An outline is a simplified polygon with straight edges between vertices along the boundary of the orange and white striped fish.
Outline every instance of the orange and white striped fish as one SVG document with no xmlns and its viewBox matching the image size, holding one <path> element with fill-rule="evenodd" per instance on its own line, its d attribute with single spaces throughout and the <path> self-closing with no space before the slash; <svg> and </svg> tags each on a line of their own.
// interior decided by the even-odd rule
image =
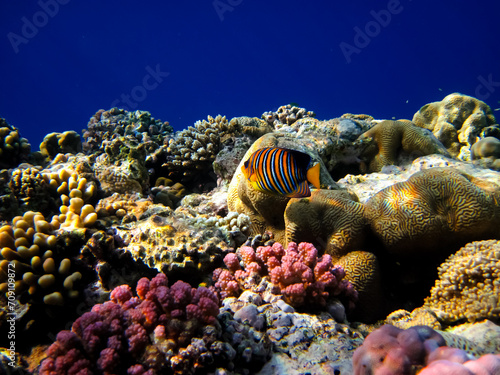
<svg viewBox="0 0 500 375">
<path fill-rule="evenodd" d="M 320 189 L 319 177 L 320 165 L 318 163 L 310 167 L 311 157 L 307 154 L 299 151 L 282 148 L 272 147 L 260 149 L 253 153 L 245 162 L 242 168 L 243 173 L 250 182 L 253 188 L 262 192 L 294 198 L 307 197 L 311 195 L 308 182 L 312 183 L 316 188 Z"/>
</svg>

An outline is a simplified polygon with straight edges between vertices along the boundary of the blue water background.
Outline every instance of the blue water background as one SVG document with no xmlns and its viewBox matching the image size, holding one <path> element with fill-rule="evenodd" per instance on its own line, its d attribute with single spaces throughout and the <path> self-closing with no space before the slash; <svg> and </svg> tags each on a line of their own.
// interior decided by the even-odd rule
<svg viewBox="0 0 500 375">
<path fill-rule="evenodd" d="M 115 105 L 131 110 L 148 110 L 155 117 L 169 122 L 178 131 L 209 115 L 256 116 L 292 101 L 316 113 L 318 118 L 333 118 L 347 112 L 369 114 L 377 118 L 410 118 L 425 103 L 441 100 L 448 93 L 459 92 L 478 97 L 495 109 L 500 106 L 500 29 L 498 20 L 500 5 L 498 1 L 469 2 L 452 0 L 351 1 L 261 1 L 251 0 L 187 1 L 69 0 L 15 1 L 0 0 L 0 116 L 19 129 L 36 150 L 45 134 L 70 130 L 82 131 L 95 111 Z M 371 34 L 367 40 L 355 40 L 358 29 Z M 357 48 L 356 52 L 348 56 L 340 46 Z M 128 94 L 131 100 L 128 105 L 124 99 Z"/>
</svg>

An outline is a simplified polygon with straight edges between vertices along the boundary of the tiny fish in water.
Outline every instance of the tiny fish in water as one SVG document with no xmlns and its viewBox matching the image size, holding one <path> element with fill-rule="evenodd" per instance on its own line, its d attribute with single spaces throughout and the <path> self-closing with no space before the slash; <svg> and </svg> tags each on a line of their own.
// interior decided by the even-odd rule
<svg viewBox="0 0 500 375">
<path fill-rule="evenodd" d="M 316 188 L 320 189 L 319 178 L 320 165 L 318 163 L 310 167 L 311 157 L 307 154 L 299 151 L 282 148 L 270 147 L 260 149 L 253 153 L 245 162 L 242 168 L 244 175 L 250 182 L 253 188 L 260 191 L 276 195 L 280 195 L 292 198 L 309 197 L 311 194 L 308 184 L 310 181 Z"/>
</svg>

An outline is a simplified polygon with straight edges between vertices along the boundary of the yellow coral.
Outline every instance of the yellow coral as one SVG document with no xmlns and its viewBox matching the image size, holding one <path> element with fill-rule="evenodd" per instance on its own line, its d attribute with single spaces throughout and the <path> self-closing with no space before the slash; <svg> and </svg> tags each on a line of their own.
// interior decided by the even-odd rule
<svg viewBox="0 0 500 375">
<path fill-rule="evenodd" d="M 67 258 L 62 258 L 54 249 L 58 240 L 54 234 L 54 226 L 45 220 L 44 216 L 38 212 L 28 211 L 22 216 L 18 216 L 14 218 L 11 225 L 6 225 L 0 228 L 0 245 L 1 249 L 0 274 L 0 291 L 4 293 L 8 292 L 13 282 L 9 279 L 14 279 L 14 289 L 16 296 L 20 297 L 25 293 L 34 301 L 40 300 L 49 305 L 62 305 L 65 298 L 74 298 L 78 296 L 78 291 L 74 289 L 74 282 L 81 278 L 81 274 L 77 272 L 71 272 L 71 261 Z"/>
<path fill-rule="evenodd" d="M 484 238 L 494 238 L 500 235 L 500 186 L 484 183 L 480 180 L 452 168 L 433 168 L 413 174 L 407 181 L 397 183 L 382 190 L 373 196 L 366 204 L 368 219 L 375 234 L 381 239 L 387 250 L 391 253 L 406 256 L 417 256 L 421 257 L 438 252 L 448 251 L 446 245 L 462 244 L 472 240 Z"/>
<path fill-rule="evenodd" d="M 413 121 L 417 126 L 428 129 L 439 139 L 453 156 L 459 155 L 462 147 L 468 148 L 478 140 L 482 130 L 496 123 L 493 113 L 488 105 L 482 101 L 475 98 L 457 93 L 454 93 L 447 96 L 440 102 L 435 102 L 424 105 L 413 117 Z"/>
<path fill-rule="evenodd" d="M 431 291 L 430 296 L 426 298 L 424 306 L 433 310 L 442 321 L 450 323 L 463 319 L 473 322 L 484 319 L 500 319 L 500 241 L 492 240 L 487 240 L 470 243 L 463 247 L 456 253 L 448 258 L 438 269 L 438 279 Z"/>
<path fill-rule="evenodd" d="M 366 145 L 361 157 L 367 159 L 369 172 L 378 172 L 384 166 L 397 164 L 398 159 L 404 151 L 407 155 L 419 156 L 438 153 L 438 154 L 449 155 L 444 147 L 428 130 L 417 127 L 411 122 L 407 120 L 392 121 L 390 120 L 384 120 L 373 127 L 358 138 L 358 142 Z"/>
</svg>

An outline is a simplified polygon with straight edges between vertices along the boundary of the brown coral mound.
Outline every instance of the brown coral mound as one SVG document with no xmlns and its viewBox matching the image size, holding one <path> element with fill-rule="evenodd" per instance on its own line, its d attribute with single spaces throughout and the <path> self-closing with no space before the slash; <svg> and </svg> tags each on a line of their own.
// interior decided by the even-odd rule
<svg viewBox="0 0 500 375">
<path fill-rule="evenodd" d="M 500 307 L 499 303 L 500 289 L 500 241 L 487 240 L 467 244 L 456 253 L 448 258 L 438 269 L 439 278 L 431 291 L 430 296 L 426 298 L 425 305 L 433 310 L 443 322 L 451 323 L 463 319 L 473 322 L 484 319 L 496 320 L 500 319 Z"/>
<path fill-rule="evenodd" d="M 368 170 L 371 172 L 377 172 L 381 170 L 383 166 L 399 164 L 397 159 L 406 155 L 419 156 L 433 154 L 449 155 L 442 143 L 427 130 L 418 127 L 410 121 L 406 120 L 393 121 L 389 120 L 384 120 L 360 136 L 357 141 L 365 144 L 365 148 L 361 156 L 368 164 Z"/>
<path fill-rule="evenodd" d="M 368 218 L 373 231 L 378 236 L 389 253 L 403 257 L 424 257 L 429 254 L 446 256 L 450 254 L 447 246 L 467 243 L 474 240 L 500 237 L 500 187 L 486 184 L 480 180 L 452 168 L 434 168 L 413 174 L 407 181 L 398 183 L 381 190 L 366 203 Z"/>
<path fill-rule="evenodd" d="M 469 147 L 477 141 L 479 136 L 483 137 L 482 131 L 497 123 L 490 107 L 485 103 L 473 97 L 456 93 L 447 96 L 440 102 L 435 102 L 424 105 L 413 117 L 413 121 L 417 126 L 431 130 L 435 136 L 439 139 L 453 156 L 457 156 L 460 152 L 463 146 Z"/>
</svg>

